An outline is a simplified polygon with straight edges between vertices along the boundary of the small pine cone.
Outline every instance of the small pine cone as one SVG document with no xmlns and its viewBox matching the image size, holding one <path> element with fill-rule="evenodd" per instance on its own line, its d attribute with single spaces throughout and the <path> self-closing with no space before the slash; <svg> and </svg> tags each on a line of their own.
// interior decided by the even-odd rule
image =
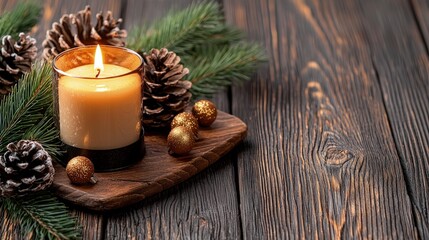
<svg viewBox="0 0 429 240">
<path fill-rule="evenodd" d="M 115 20 L 112 15 L 112 11 L 108 11 L 105 20 L 101 12 L 96 15 L 97 23 L 94 29 L 96 31 L 92 31 L 93 35 L 93 38 L 97 39 L 100 43 L 106 45 L 121 46 L 125 46 L 125 42 L 124 39 L 126 38 L 127 34 L 126 30 L 119 29 L 119 24 L 122 23 L 122 19 Z"/>
<path fill-rule="evenodd" d="M 55 170 L 50 156 L 38 142 L 29 140 L 21 140 L 17 143 L 9 143 L 7 146 L 7 150 L 2 157 L 0 155 L 0 187 L 1 195 L 6 197 L 17 196 L 46 189 L 51 185 L 54 179 Z"/>
<path fill-rule="evenodd" d="M 127 35 L 127 30 L 119 29 L 119 25 L 122 21 L 122 19 L 115 20 L 112 16 L 112 12 L 108 10 L 106 18 L 104 18 L 101 12 L 96 15 L 97 22 L 94 28 L 91 24 L 91 11 L 89 6 L 86 6 L 85 9 L 80 11 L 76 14 L 63 15 L 60 20 L 60 22 L 54 22 L 51 29 L 47 31 L 46 38 L 43 42 L 43 56 L 46 60 L 50 60 L 60 53 L 68 49 L 79 46 L 94 45 L 99 44 L 104 45 L 125 46 L 125 39 Z"/>
<path fill-rule="evenodd" d="M 36 40 L 27 35 L 20 33 L 18 41 L 14 39 L 9 35 L 2 37 L 2 42 L 0 56 L 0 100 L 5 96 L 11 92 L 11 87 L 16 84 L 23 75 L 31 70 L 31 66 L 36 57 L 37 53 Z"/>
<path fill-rule="evenodd" d="M 160 49 L 162 50 L 153 49 L 148 53 L 142 53 L 145 61 L 144 90 L 144 99 L 143 122 L 144 126 L 153 128 L 166 127 L 170 126 L 171 120 L 179 113 L 183 112 L 185 108 L 189 105 L 192 95 L 189 90 L 192 86 L 191 82 L 187 80 L 182 80 L 189 72 L 188 68 L 184 68 L 182 64 L 179 63 L 181 59 L 173 52 L 169 51 L 165 48 Z"/>
</svg>

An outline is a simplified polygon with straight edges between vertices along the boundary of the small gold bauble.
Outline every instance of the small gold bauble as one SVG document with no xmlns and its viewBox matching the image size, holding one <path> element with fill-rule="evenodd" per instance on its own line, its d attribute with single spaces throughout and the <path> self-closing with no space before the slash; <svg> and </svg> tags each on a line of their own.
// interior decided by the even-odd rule
<svg viewBox="0 0 429 240">
<path fill-rule="evenodd" d="M 199 125 L 202 126 L 207 127 L 211 125 L 215 120 L 217 116 L 217 111 L 216 107 L 211 101 L 205 100 L 201 100 L 197 102 L 196 102 L 193 107 L 192 109 L 192 113 L 198 121 Z"/>
<path fill-rule="evenodd" d="M 66 172 L 68 177 L 72 183 L 76 184 L 80 184 L 91 183 L 95 184 L 97 180 L 96 179 L 93 175 L 94 173 L 94 166 L 92 162 L 86 157 L 82 156 L 78 156 L 73 158 L 68 162 L 68 163 L 66 167 Z"/>
<path fill-rule="evenodd" d="M 171 123 L 171 129 L 173 129 L 179 126 L 182 126 L 192 131 L 196 137 L 198 136 L 198 132 L 199 128 L 197 119 L 190 113 L 188 112 L 184 112 L 180 113 L 174 117 Z"/>
<path fill-rule="evenodd" d="M 175 153 L 181 155 L 189 153 L 192 149 L 195 143 L 194 135 L 192 131 L 183 126 L 179 126 L 171 130 L 168 136 L 167 141 L 167 142 L 170 152 Z"/>
</svg>

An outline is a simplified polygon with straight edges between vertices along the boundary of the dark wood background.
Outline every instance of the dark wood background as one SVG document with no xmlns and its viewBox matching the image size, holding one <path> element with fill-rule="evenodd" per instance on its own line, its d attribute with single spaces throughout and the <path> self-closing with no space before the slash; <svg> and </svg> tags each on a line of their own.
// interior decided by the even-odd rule
<svg viewBox="0 0 429 240">
<path fill-rule="evenodd" d="M 190 180 L 126 209 L 103 214 L 89 212 L 72 206 L 71 210 L 79 219 L 86 239 L 274 239 L 297 238 L 303 239 L 382 238 L 429 239 L 429 233 L 429 50 L 429 1 L 421 0 L 226 0 L 222 2 L 227 22 L 245 31 L 249 40 L 261 42 L 270 60 L 245 85 L 228 89 L 216 96 L 215 101 L 220 109 L 239 117 L 248 124 L 248 137 L 242 144 L 216 164 Z M 171 9 L 181 9 L 190 4 L 192 0 L 106 0 L 91 1 L 93 12 L 112 10 L 115 16 L 123 17 L 125 28 L 153 21 Z M 77 12 L 88 3 L 83 1 L 45 0 L 43 19 L 34 31 L 40 45 L 47 29 L 65 13 Z M 19 225 L 10 221 L 5 213 L 0 213 L 1 239 L 19 239 Z M 12 8 L 17 1 L 0 0 L 1 11 Z"/>
</svg>

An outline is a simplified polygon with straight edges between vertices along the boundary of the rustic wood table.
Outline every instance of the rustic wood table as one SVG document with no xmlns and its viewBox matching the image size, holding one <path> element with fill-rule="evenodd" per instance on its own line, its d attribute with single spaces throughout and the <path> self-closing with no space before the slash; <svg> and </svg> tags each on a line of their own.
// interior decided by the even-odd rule
<svg viewBox="0 0 429 240">
<path fill-rule="evenodd" d="M 245 31 L 249 40 L 260 42 L 264 46 L 270 62 L 259 69 L 249 82 L 239 87 L 233 87 L 216 96 L 215 101 L 220 109 L 238 117 L 248 124 L 248 135 L 244 142 L 214 165 L 191 179 L 129 208 L 107 213 L 97 213 L 71 206 L 71 212 L 79 218 L 85 239 L 276 239 L 296 238 L 303 239 L 382 238 L 429 239 L 429 0 L 227 0 L 222 2 L 227 22 Z M 126 28 L 156 19 L 172 8 L 181 9 L 190 4 L 193 0 L 121 0 L 91 1 L 93 12 L 112 10 L 115 16 L 122 16 Z M 77 12 L 85 7 L 87 1 L 45 0 L 43 17 L 34 32 L 40 45 L 53 21 L 57 21 L 63 13 Z M 4 213 L 0 213 L 1 239 L 19 239 L 19 225 L 10 221 Z M 0 0 L 0 11 L 12 8 L 17 1 Z"/>
</svg>

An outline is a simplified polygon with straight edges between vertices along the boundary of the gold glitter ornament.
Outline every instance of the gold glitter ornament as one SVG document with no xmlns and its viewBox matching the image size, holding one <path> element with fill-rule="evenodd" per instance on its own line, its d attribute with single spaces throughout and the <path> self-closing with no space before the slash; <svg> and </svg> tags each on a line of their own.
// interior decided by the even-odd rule
<svg viewBox="0 0 429 240">
<path fill-rule="evenodd" d="M 83 184 L 90 183 L 95 184 L 98 180 L 93 176 L 94 172 L 94 166 L 92 162 L 86 157 L 82 156 L 78 156 L 73 158 L 68 162 L 68 163 L 66 167 L 66 172 L 68 177 L 73 184 Z"/>
<path fill-rule="evenodd" d="M 190 113 L 188 112 L 183 112 L 181 113 L 180 113 L 174 117 L 171 123 L 171 129 L 173 129 L 179 126 L 182 126 L 190 130 L 194 133 L 195 137 L 198 137 L 198 133 L 199 127 L 197 119 Z"/>
<path fill-rule="evenodd" d="M 207 127 L 211 125 L 215 120 L 217 116 L 217 111 L 216 107 L 211 101 L 207 100 L 201 100 L 197 102 L 196 102 L 193 107 L 192 109 L 192 113 L 198 121 L 199 125 L 205 127 Z"/>
<path fill-rule="evenodd" d="M 175 153 L 181 155 L 183 155 L 189 153 L 192 149 L 195 143 L 194 135 L 192 131 L 183 126 L 179 126 L 171 130 L 167 138 L 167 142 L 169 149 L 169 153 Z"/>
</svg>

